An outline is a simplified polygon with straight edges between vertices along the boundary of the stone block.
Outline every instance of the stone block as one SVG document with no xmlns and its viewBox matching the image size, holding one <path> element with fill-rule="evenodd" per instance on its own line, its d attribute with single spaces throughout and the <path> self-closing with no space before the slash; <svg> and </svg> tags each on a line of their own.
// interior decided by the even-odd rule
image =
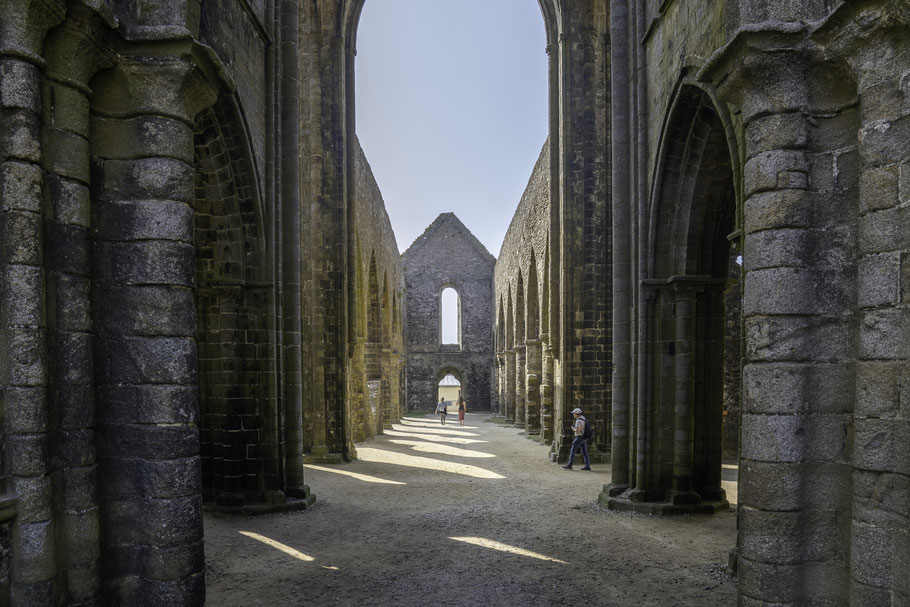
<svg viewBox="0 0 910 607">
<path fill-rule="evenodd" d="M 884 254 L 863 256 L 859 259 L 857 275 L 858 281 L 858 295 L 860 307 L 868 308 L 889 305 L 896 305 L 900 303 L 901 274 L 901 253 L 894 252 Z"/>
<path fill-rule="evenodd" d="M 859 147 L 862 160 L 866 166 L 888 165 L 904 160 L 906 148 L 906 141 L 910 139 L 910 116 L 901 118 L 888 120 L 876 120 L 862 124 L 859 133 Z"/>
<path fill-rule="evenodd" d="M 108 580 L 107 587 L 116 604 L 129 605 L 196 605 L 203 604 L 205 600 L 205 582 L 202 572 L 193 575 L 170 581 L 158 581 L 136 576 L 125 576 Z"/>
<path fill-rule="evenodd" d="M 189 202 L 193 200 L 194 169 L 191 164 L 177 159 L 155 157 L 132 160 L 105 160 L 99 170 L 100 174 L 93 180 L 93 184 L 100 183 L 105 193 L 104 198 L 111 200 L 163 200 Z"/>
<path fill-rule="evenodd" d="M 0 202 L 4 209 L 15 209 L 40 214 L 42 210 L 42 171 L 40 165 L 12 160 L 0 163 Z"/>
<path fill-rule="evenodd" d="M 743 316 L 753 316 L 761 314 L 776 315 L 817 315 L 836 314 L 844 303 L 843 285 L 827 280 L 822 273 L 808 269 L 787 267 L 756 270 L 746 272 L 742 312 Z"/>
<path fill-rule="evenodd" d="M 741 451 L 742 457 L 761 461 L 776 462 L 797 462 L 811 460 L 838 462 L 846 462 L 848 456 L 847 449 L 850 437 L 848 424 L 849 416 L 844 414 L 778 415 L 742 414 L 742 431 L 743 441 Z"/>
<path fill-rule="evenodd" d="M 98 384 L 162 384 L 191 385 L 196 383 L 196 350 L 195 343 L 188 339 L 161 337 L 137 337 L 109 338 L 96 338 L 96 373 Z"/>
<path fill-rule="evenodd" d="M 746 234 L 744 240 L 743 264 L 746 271 L 778 267 L 805 267 L 811 264 L 815 245 L 815 237 L 812 231 L 805 229 L 771 229 Z"/>
<path fill-rule="evenodd" d="M 61 476 L 63 491 L 63 506 L 66 511 L 77 512 L 84 512 L 97 507 L 97 493 L 98 481 L 97 466 L 66 469 Z"/>
<path fill-rule="evenodd" d="M 769 563 L 792 564 L 810 561 L 826 561 L 836 559 L 838 534 L 836 511 L 805 510 L 786 512 L 765 511 L 742 507 L 739 516 L 739 525 L 741 540 L 739 547 L 740 553 L 743 557 Z"/>
<path fill-rule="evenodd" d="M 90 190 L 85 184 L 57 175 L 47 175 L 45 179 L 53 208 L 53 218 L 60 223 L 89 228 L 91 221 L 91 213 Z"/>
<path fill-rule="evenodd" d="M 744 319 L 744 331 L 746 339 L 746 356 L 749 361 L 824 361 L 845 360 L 851 358 L 854 329 L 842 319 L 822 316 L 763 316 Z"/>
<path fill-rule="evenodd" d="M 9 385 L 22 387 L 27 386 L 44 386 L 47 381 L 47 364 L 44 337 L 45 333 L 44 329 L 14 328 L 6 331 L 9 347 Z"/>
<path fill-rule="evenodd" d="M 200 493 L 201 459 L 193 453 L 180 459 L 164 459 L 154 460 L 137 458 L 113 459 L 101 465 L 103 473 L 108 480 L 104 490 L 105 497 L 109 499 L 140 498 L 163 498 L 188 497 Z M 198 442 L 186 439 L 190 433 L 199 433 L 195 428 L 190 428 L 177 439 L 196 444 L 198 454 Z M 162 452 L 158 456 L 169 457 L 178 453 Z M 166 439 L 170 445 L 174 440 L 172 436 Z M 112 452 L 111 456 L 118 456 L 122 454 Z M 179 447 L 185 454 L 187 449 Z M 113 468 L 105 473 L 108 466 Z"/>
<path fill-rule="evenodd" d="M 48 122 L 57 129 L 80 135 L 86 139 L 89 135 L 89 119 L 90 111 L 88 99 L 83 91 L 72 86 L 51 80 L 44 80 L 44 114 L 49 117 Z"/>
<path fill-rule="evenodd" d="M 897 207 L 889 209 L 866 213 L 860 216 L 858 224 L 858 242 L 861 254 L 867 254 L 880 253 L 906 249 L 910 243 L 910 239 L 907 235 L 910 228 L 910 215 L 907 207 Z"/>
<path fill-rule="evenodd" d="M 54 556 L 55 552 L 54 547 L 55 540 L 53 520 L 41 522 L 19 524 L 13 525 L 13 545 L 17 547 L 12 556 L 13 584 L 26 584 L 52 580 L 57 574 Z"/>
<path fill-rule="evenodd" d="M 180 424 L 197 422 L 199 418 L 198 390 L 196 386 L 150 385 L 106 385 L 98 388 L 98 401 L 104 405 L 99 407 L 98 416 L 99 423 L 110 425 L 172 423 Z"/>
<path fill-rule="evenodd" d="M 60 525 L 60 543 L 70 565 L 95 565 L 100 556 L 100 544 L 101 532 L 99 510 L 95 508 L 91 508 L 86 511 L 69 511 L 64 513 Z"/>
<path fill-rule="evenodd" d="M 849 577 L 845 565 L 834 562 L 813 562 L 783 565 L 771 563 L 765 563 L 740 556 L 738 562 L 739 594 L 762 600 L 763 604 L 782 605 L 835 605 L 849 590 Z"/>
<path fill-rule="evenodd" d="M 194 211 L 187 203 L 162 200 L 146 201 L 148 200 L 124 201 L 114 200 L 95 206 L 94 226 L 97 237 L 103 240 L 124 241 L 157 239 L 178 241 L 192 244 L 194 240 L 193 230 L 194 222 Z"/>
<path fill-rule="evenodd" d="M 783 511 L 798 510 L 802 508 L 848 510 L 851 504 L 850 483 L 852 468 L 844 464 L 820 462 L 788 463 L 765 462 L 743 459 L 740 463 L 739 480 L 739 503 L 760 509 Z"/>
<path fill-rule="evenodd" d="M 854 578 L 861 583 L 878 587 L 887 587 L 891 585 L 892 579 L 892 556 L 893 550 L 892 531 L 853 520 L 851 532 L 851 569 Z"/>
<path fill-rule="evenodd" d="M 863 171 L 860 176 L 860 212 L 866 212 L 894 208 L 899 202 L 899 192 L 898 188 L 899 180 L 899 172 L 897 163 L 888 166 L 878 167 L 871 167 Z"/>
<path fill-rule="evenodd" d="M 814 226 L 812 197 L 802 190 L 773 190 L 751 194 L 745 202 L 744 222 L 746 234 L 766 229 L 779 228 L 808 228 Z"/>
<path fill-rule="evenodd" d="M 110 548 L 109 566 L 106 570 L 107 575 L 114 577 L 136 575 L 149 580 L 175 581 L 198 574 L 204 570 L 204 561 L 203 546 L 200 542 L 168 548 L 140 545 L 127 545 Z"/>
<path fill-rule="evenodd" d="M 102 552 L 119 545 L 139 544 L 163 548 L 199 543 L 202 539 L 202 505 L 200 496 L 164 499 L 133 499 L 111 500 L 102 502 L 102 519 L 105 524 L 105 535 L 103 539 Z"/>
<path fill-rule="evenodd" d="M 171 473 L 177 476 L 180 466 L 185 464 L 173 458 L 190 458 L 198 455 L 200 447 L 198 430 L 195 425 L 169 425 L 131 424 L 130 425 L 106 426 L 98 430 L 100 437 L 98 445 L 100 459 L 111 458 L 118 460 L 122 458 L 142 458 L 152 460 L 168 460 L 172 468 Z M 131 464 L 120 461 L 110 462 L 118 468 L 106 470 L 113 475 L 129 475 Z M 143 467 L 140 462 L 134 465 L 143 469 L 136 472 L 151 473 L 156 469 L 167 470 L 167 464 L 150 465 Z M 108 491 L 111 487 L 105 487 L 104 492 Z"/>
<path fill-rule="evenodd" d="M 814 363 L 810 364 L 788 363 L 762 363 L 746 365 L 743 370 L 743 412 L 748 413 L 775 413 L 779 414 L 808 413 L 843 413 L 852 411 L 855 394 L 853 369 L 849 363 Z"/>
<path fill-rule="evenodd" d="M 861 358 L 870 360 L 879 359 L 898 359 L 907 358 L 910 350 L 910 310 L 894 308 L 877 309 L 860 312 L 862 323 L 859 328 L 859 352 Z"/>
<path fill-rule="evenodd" d="M 40 523 L 48 521 L 53 517 L 54 513 L 52 482 L 50 475 L 41 475 L 29 476 L 15 475 L 10 480 L 10 488 L 17 497 L 17 522 L 22 523 Z"/>
<path fill-rule="evenodd" d="M 21 434 L 40 433 L 46 431 L 48 422 L 47 411 L 45 404 L 46 392 L 44 387 L 17 387 L 9 386 L 4 389 L 4 401 L 3 414 L 5 419 L 7 432 L 11 434 Z"/>
<path fill-rule="evenodd" d="M 0 107 L 7 108 L 17 108 L 37 112 L 41 106 L 41 100 L 40 83 L 42 79 L 41 73 L 38 67 L 25 61 L 15 58 L 2 58 L 0 62 Z"/>
<path fill-rule="evenodd" d="M 93 466 L 95 459 L 94 429 L 72 429 L 55 432 L 52 451 L 54 464 L 61 465 L 65 468 Z"/>
<path fill-rule="evenodd" d="M 194 336 L 196 329 L 196 308 L 194 303 L 193 292 L 188 289 L 151 285 L 108 289 L 106 297 L 95 306 L 112 326 L 120 327 L 124 332 L 132 335 L 155 336 Z"/>
<path fill-rule="evenodd" d="M 103 146 L 108 157 L 124 159 L 147 157 L 166 157 L 179 159 L 191 164 L 194 160 L 193 133 L 191 127 L 183 121 L 161 116 L 145 115 L 132 118 L 107 118 L 99 116 L 92 119 L 93 139 Z"/>
<path fill-rule="evenodd" d="M 809 143 L 808 121 L 805 115 L 801 112 L 774 114 L 760 117 L 750 122 L 746 128 L 746 137 L 748 149 L 764 150 L 787 149 L 793 149 L 805 147 Z"/>
<path fill-rule="evenodd" d="M 78 332 L 89 333 L 92 329 L 90 302 L 91 283 L 88 278 L 80 275 L 53 273 L 47 279 L 47 295 L 49 304 L 48 317 L 48 323 L 52 330 L 62 332 Z"/>
<path fill-rule="evenodd" d="M 10 474 L 18 476 L 42 476 L 48 473 L 48 439 L 46 434 L 30 434 L 24 435 L 7 435 L 7 468 Z"/>
<path fill-rule="evenodd" d="M 30 162 L 39 163 L 41 159 L 40 121 L 37 114 L 24 110 L 12 110 L 0 108 L 0 157 L 22 160 Z"/>
<path fill-rule="evenodd" d="M 910 474 L 910 421 L 890 419 L 865 418 L 855 420 L 855 434 L 853 460 L 856 467 L 868 470 L 906 474 Z"/>
<path fill-rule="evenodd" d="M 0 214 L 0 241 L 4 245 L 0 250 L 0 263 L 29 265 L 30 266 L 39 266 L 42 262 L 42 222 L 40 214 L 18 210 L 9 210 Z"/>
<path fill-rule="evenodd" d="M 92 377 L 93 360 L 92 355 L 92 334 L 81 333 L 52 331 L 49 336 L 49 352 L 50 368 L 55 385 L 58 389 L 66 385 L 81 385 Z"/>
<path fill-rule="evenodd" d="M 6 306 L 6 322 L 8 327 L 21 327 L 36 328 L 44 325 L 44 274 L 41 268 L 37 266 L 15 264 L 6 266 L 5 286 Z"/>
<path fill-rule="evenodd" d="M 116 284 L 125 285 L 145 285 L 154 284 L 193 287 L 195 282 L 195 250 L 190 244 L 164 240 L 151 240 L 147 241 L 124 243 L 96 243 L 95 249 L 97 273 Z"/>
<path fill-rule="evenodd" d="M 86 276 L 90 274 L 90 253 L 88 228 L 55 222 L 45 222 L 46 245 L 45 249 L 48 267 L 53 271 Z"/>
<path fill-rule="evenodd" d="M 43 134 L 43 166 L 49 172 L 86 184 L 90 183 L 90 155 L 89 142 L 84 136 L 57 129 L 46 129 Z"/>
<path fill-rule="evenodd" d="M 902 376 L 900 363 L 860 361 L 856 365 L 856 400 L 855 413 L 857 417 L 894 418 L 897 414 L 900 406 L 899 396 L 901 392 L 899 389 Z"/>
<path fill-rule="evenodd" d="M 899 474 L 860 470 L 853 472 L 853 520 L 881 527 L 902 529 L 910 518 L 910 477 Z"/>
<path fill-rule="evenodd" d="M 809 162 L 805 152 L 793 150 L 772 150 L 763 152 L 747 160 L 744 170 L 745 195 L 749 197 L 756 193 L 771 190 L 798 189 L 806 189 L 808 185 Z"/>
</svg>

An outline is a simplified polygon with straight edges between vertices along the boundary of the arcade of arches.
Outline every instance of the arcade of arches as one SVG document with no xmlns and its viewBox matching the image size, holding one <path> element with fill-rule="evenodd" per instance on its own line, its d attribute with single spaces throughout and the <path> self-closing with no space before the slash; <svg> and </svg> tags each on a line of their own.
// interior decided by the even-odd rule
<svg viewBox="0 0 910 607">
<path fill-rule="evenodd" d="M 737 561 L 739 605 L 901 605 L 910 603 L 910 411 L 905 391 L 910 373 L 910 319 L 904 278 L 910 277 L 910 4 L 903 0 L 539 0 L 548 40 L 550 132 L 496 260 L 452 214 L 442 214 L 421 238 L 446 233 L 459 237 L 462 270 L 425 282 L 435 263 L 420 238 L 400 256 L 377 184 L 357 140 L 354 115 L 356 26 L 364 0 L 191 0 L 0 0 L 0 604 L 199 604 L 205 595 L 202 508 L 248 513 L 308 508 L 316 497 L 306 484 L 304 462 L 337 463 L 357 458 L 356 444 L 379 434 L 411 409 L 428 409 L 445 374 L 457 376 L 473 409 L 495 410 L 549 447 L 553 461 L 566 461 L 572 408 L 582 407 L 595 426 L 595 458 L 611 467 L 611 482 L 590 498 L 608 508 L 662 514 L 715 512 L 729 506 L 720 473 L 725 459 L 739 462 Z M 437 314 L 445 287 L 459 293 L 460 343 L 444 344 L 435 321 L 411 328 L 411 318 Z"/>
</svg>

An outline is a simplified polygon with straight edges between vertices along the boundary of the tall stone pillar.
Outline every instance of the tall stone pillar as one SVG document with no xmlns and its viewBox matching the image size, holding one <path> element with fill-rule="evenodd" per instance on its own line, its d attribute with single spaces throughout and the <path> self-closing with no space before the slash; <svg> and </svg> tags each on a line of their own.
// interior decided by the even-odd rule
<svg viewBox="0 0 910 607">
<path fill-rule="evenodd" d="M 204 585 L 198 416 L 196 331 L 193 292 L 195 269 L 193 192 L 193 125 L 196 112 L 215 101 L 215 91 L 200 79 L 200 68 L 188 50 L 144 48 L 147 55 L 125 56 L 115 68 L 101 73 L 94 81 L 92 136 L 93 170 L 92 198 L 95 239 L 93 252 L 95 353 L 102 535 L 102 563 L 106 595 L 119 604 L 145 604 L 154 600 L 186 605 L 203 601 Z"/>
<path fill-rule="evenodd" d="M 673 461 L 673 482 L 671 502 L 677 504 L 698 503 L 700 497 L 693 489 L 693 467 L 695 424 L 694 405 L 694 357 L 693 346 L 695 339 L 695 294 L 689 286 L 677 285 L 675 293 L 675 364 L 674 373 L 675 389 Z"/>
<path fill-rule="evenodd" d="M 525 370 L 526 356 L 526 347 L 523 343 L 515 347 L 515 423 L 525 429 L 527 425 L 526 383 L 527 379 Z"/>
<path fill-rule="evenodd" d="M 65 24 L 54 31 L 45 42 L 47 76 L 43 89 L 45 103 L 44 164 L 47 188 L 44 229 L 47 257 L 46 280 L 48 296 L 48 350 L 50 366 L 49 406 L 56 423 L 53 440 L 55 458 L 58 462 L 61 494 L 55 499 L 61 585 L 69 602 L 87 602 L 100 593 L 100 573 L 97 565 L 100 557 L 99 517 L 95 436 L 92 327 L 90 294 L 91 290 L 89 135 L 90 125 L 89 82 L 99 67 L 113 63 L 102 50 L 105 26 L 114 24 L 108 15 L 107 21 L 85 6 L 70 6 Z"/>
<path fill-rule="evenodd" d="M 541 425 L 540 388 L 542 369 L 542 348 L 540 339 L 531 339 L 526 342 L 526 388 L 527 418 L 526 431 L 530 434 L 540 434 Z"/>
<path fill-rule="evenodd" d="M 505 385 L 504 389 L 505 393 L 503 416 L 508 420 L 515 421 L 516 391 L 516 354 L 514 350 L 510 350 L 503 353 L 505 361 Z"/>
<path fill-rule="evenodd" d="M 553 356 L 548 344 L 548 335 L 544 334 L 541 337 L 541 367 L 540 390 L 540 442 L 545 445 L 553 444 L 554 436 L 554 426 L 553 373 L 554 365 Z"/>
<path fill-rule="evenodd" d="M 11 520 L 10 600 L 13 604 L 34 605 L 54 603 L 54 581 L 57 576 L 55 530 L 49 452 L 51 447 L 48 408 L 48 372 L 46 298 L 42 228 L 43 196 L 41 110 L 42 70 L 45 62 L 40 56 L 45 33 L 64 18 L 65 9 L 62 2 L 0 2 L 0 102 L 0 239 L 3 243 L 0 272 L 0 411 L 3 415 L 4 441 L 5 492 L 0 509 L 0 526 Z"/>
</svg>

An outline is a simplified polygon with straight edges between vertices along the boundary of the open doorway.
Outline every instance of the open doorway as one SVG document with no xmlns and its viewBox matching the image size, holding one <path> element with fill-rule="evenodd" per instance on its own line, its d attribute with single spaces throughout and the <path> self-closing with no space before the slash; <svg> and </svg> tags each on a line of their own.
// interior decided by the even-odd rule
<svg viewBox="0 0 910 607">
<path fill-rule="evenodd" d="M 436 402 L 443 398 L 450 407 L 456 402 L 461 394 L 462 384 L 452 373 L 447 373 L 438 383 Z"/>
</svg>

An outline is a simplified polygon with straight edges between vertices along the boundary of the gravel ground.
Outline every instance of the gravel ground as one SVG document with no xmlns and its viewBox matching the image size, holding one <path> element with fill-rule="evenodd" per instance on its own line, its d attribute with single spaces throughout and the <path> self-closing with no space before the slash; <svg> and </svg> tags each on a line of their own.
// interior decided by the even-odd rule
<svg viewBox="0 0 910 607">
<path fill-rule="evenodd" d="M 451 415 L 445 427 L 431 417 L 410 416 L 385 434 L 357 446 L 360 459 L 350 464 L 308 467 L 304 473 L 318 503 L 308 511 L 252 517 L 206 514 L 205 525 L 208 604 L 221 607 L 254 605 L 443 606 L 511 605 L 688 606 L 735 605 L 735 580 L 722 573 L 729 549 L 735 545 L 735 517 L 732 511 L 709 517 L 663 518 L 606 511 L 597 504 L 597 495 L 610 478 L 608 465 L 596 466 L 593 472 L 563 470 L 547 460 L 548 449 L 511 427 L 490 422 L 490 414 L 468 414 L 463 429 Z"/>
</svg>

